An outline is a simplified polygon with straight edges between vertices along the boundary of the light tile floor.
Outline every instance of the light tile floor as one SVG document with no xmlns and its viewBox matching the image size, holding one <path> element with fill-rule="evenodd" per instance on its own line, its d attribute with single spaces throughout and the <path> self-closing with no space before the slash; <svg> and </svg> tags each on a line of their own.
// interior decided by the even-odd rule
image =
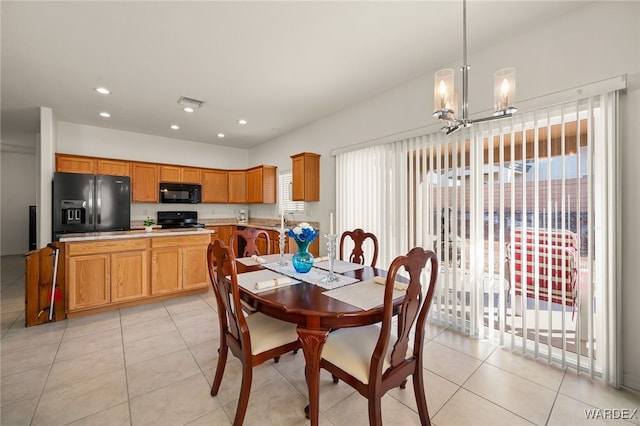
<svg viewBox="0 0 640 426">
<path fill-rule="evenodd" d="M 6 256 L 2 259 L 1 306 L 1 424 L 8 426 L 31 425 L 156 425 L 230 425 L 234 415 L 240 386 L 240 364 L 230 356 L 219 395 L 212 399 L 209 392 L 216 365 L 219 333 L 212 292 L 100 314 L 24 328 L 24 264 L 21 256 Z M 486 341 L 470 339 L 447 329 L 429 324 L 424 361 L 427 399 L 433 425 L 497 425 L 540 424 L 557 425 L 640 424 L 640 413 L 631 419 L 586 419 L 585 409 L 640 409 L 640 395 L 629 390 L 616 390 L 562 368 L 526 358 Z M 305 358 L 299 353 L 283 356 L 279 364 L 268 362 L 255 369 L 251 395 L 245 425 L 308 425 L 303 413 L 307 396 L 303 372 Z M 368 425 L 366 400 L 343 383 L 335 385 L 327 373 L 323 372 L 321 384 L 321 425 Z M 411 381 L 405 389 L 393 389 L 382 399 L 384 425 L 419 425 Z M 613 417 L 629 412 L 611 411 Z"/>
</svg>

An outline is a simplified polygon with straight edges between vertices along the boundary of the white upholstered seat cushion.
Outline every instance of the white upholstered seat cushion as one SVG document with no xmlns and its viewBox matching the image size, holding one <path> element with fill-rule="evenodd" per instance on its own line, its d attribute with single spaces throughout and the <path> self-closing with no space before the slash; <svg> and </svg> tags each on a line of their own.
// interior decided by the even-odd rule
<svg viewBox="0 0 640 426">
<path fill-rule="evenodd" d="M 290 323 L 275 319 L 258 312 L 256 312 L 246 317 L 247 325 L 249 329 L 251 342 L 251 353 L 254 355 L 297 340 L 298 336 L 296 330 L 296 324 Z"/>
<path fill-rule="evenodd" d="M 368 384 L 369 380 L 369 371 L 371 358 L 380 334 L 381 329 L 379 324 L 376 324 L 367 326 L 341 329 L 329 334 L 327 340 L 324 344 L 321 357 L 335 365 L 357 379 L 364 384 Z M 386 371 L 391 365 L 390 360 L 390 354 L 396 339 L 392 336 L 383 364 L 382 372 Z M 412 354 L 412 349 L 409 348 L 408 354 Z"/>
</svg>

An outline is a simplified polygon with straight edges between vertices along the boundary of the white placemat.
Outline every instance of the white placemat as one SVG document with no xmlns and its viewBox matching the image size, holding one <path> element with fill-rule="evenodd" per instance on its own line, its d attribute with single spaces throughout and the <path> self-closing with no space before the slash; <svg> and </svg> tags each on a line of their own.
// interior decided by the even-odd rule
<svg viewBox="0 0 640 426">
<path fill-rule="evenodd" d="M 237 258 L 236 261 L 246 266 L 254 266 L 261 265 L 265 263 L 269 263 L 276 262 L 280 259 L 280 254 L 272 254 L 268 255 L 264 255 L 258 256 L 258 259 L 264 260 L 264 262 L 259 262 L 255 259 L 253 257 L 249 257 Z M 292 254 L 284 254 L 284 258 L 287 260 L 291 260 Z"/>
<path fill-rule="evenodd" d="M 327 271 L 312 267 L 310 271 L 306 273 L 297 273 L 290 261 L 286 266 L 281 266 L 276 263 L 272 263 L 262 264 L 263 267 L 305 282 L 311 283 L 326 289 L 333 289 L 360 281 L 358 279 L 344 276 L 343 275 L 335 274 L 337 281 L 329 282 L 323 282 L 328 273 Z"/>
<path fill-rule="evenodd" d="M 283 275 L 268 269 L 263 269 L 261 270 L 238 274 L 238 285 L 254 293 L 259 293 L 283 287 L 300 283 L 301 282 L 293 278 L 290 283 L 282 284 L 277 286 L 260 289 L 256 289 L 256 283 L 258 282 L 276 279 L 281 279 L 286 277 Z"/>
<path fill-rule="evenodd" d="M 364 268 L 365 265 L 354 263 L 347 262 L 340 260 L 336 259 L 334 262 L 334 272 L 340 274 L 345 272 L 352 271 Z M 326 270 L 330 270 L 329 260 L 324 260 L 326 261 L 321 261 L 314 264 L 315 267 Z"/>
<path fill-rule="evenodd" d="M 363 310 L 368 310 L 383 304 L 384 296 L 385 286 L 377 283 L 372 280 L 367 280 L 347 286 L 324 292 L 323 295 L 333 298 L 357 307 Z M 406 292 L 394 290 L 393 295 L 393 299 L 403 296 Z"/>
</svg>

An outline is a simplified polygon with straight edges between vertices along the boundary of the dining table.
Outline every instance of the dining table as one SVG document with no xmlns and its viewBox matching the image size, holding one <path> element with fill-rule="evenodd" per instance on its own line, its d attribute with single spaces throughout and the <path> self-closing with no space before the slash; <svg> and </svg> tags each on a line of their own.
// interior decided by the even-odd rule
<svg viewBox="0 0 640 426">
<path fill-rule="evenodd" d="M 370 285 L 376 277 L 386 277 L 386 270 L 357 264 L 350 265 L 346 262 L 336 261 L 344 270 L 338 276 L 350 283 L 332 290 L 330 285 L 324 287 L 305 278 L 330 273 L 321 269 L 321 264 L 313 268 L 310 274 L 291 274 L 294 284 L 275 286 L 257 291 L 254 286 L 245 283 L 253 283 L 254 279 L 242 280 L 243 276 L 249 278 L 251 273 L 276 266 L 274 273 L 282 273 L 288 268 L 293 271 L 291 266 L 280 267 L 269 261 L 276 260 L 273 255 L 260 263 L 243 258 L 236 260 L 239 283 L 246 282 L 239 286 L 241 300 L 256 311 L 280 320 L 297 324 L 297 330 L 306 362 L 305 373 L 308 390 L 309 405 L 304 409 L 312 425 L 317 425 L 319 421 L 319 392 L 320 362 L 323 346 L 330 332 L 342 328 L 364 326 L 382 321 L 384 285 Z M 359 307 L 325 294 L 340 289 L 348 290 L 355 289 L 355 284 L 371 286 L 367 289 L 363 289 L 369 296 L 373 293 L 379 293 L 380 304 L 374 302 L 372 306 Z M 401 294 L 394 294 L 395 315 L 399 309 Z"/>
</svg>

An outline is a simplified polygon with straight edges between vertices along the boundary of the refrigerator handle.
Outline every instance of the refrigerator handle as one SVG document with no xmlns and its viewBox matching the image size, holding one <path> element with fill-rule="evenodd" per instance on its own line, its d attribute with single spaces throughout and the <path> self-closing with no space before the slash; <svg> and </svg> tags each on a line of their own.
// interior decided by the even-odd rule
<svg viewBox="0 0 640 426">
<path fill-rule="evenodd" d="M 90 177 L 89 182 L 89 188 L 88 205 L 89 207 L 87 212 L 88 222 L 91 225 L 93 225 L 94 213 L 94 200 L 93 202 L 94 196 L 93 192 L 94 190 L 94 179 Z"/>
<path fill-rule="evenodd" d="M 101 224 L 101 210 L 102 194 L 101 185 L 102 183 L 102 179 L 98 177 L 97 179 L 96 177 L 96 193 L 94 199 L 95 197 L 96 203 L 96 225 L 97 225 Z"/>
</svg>

